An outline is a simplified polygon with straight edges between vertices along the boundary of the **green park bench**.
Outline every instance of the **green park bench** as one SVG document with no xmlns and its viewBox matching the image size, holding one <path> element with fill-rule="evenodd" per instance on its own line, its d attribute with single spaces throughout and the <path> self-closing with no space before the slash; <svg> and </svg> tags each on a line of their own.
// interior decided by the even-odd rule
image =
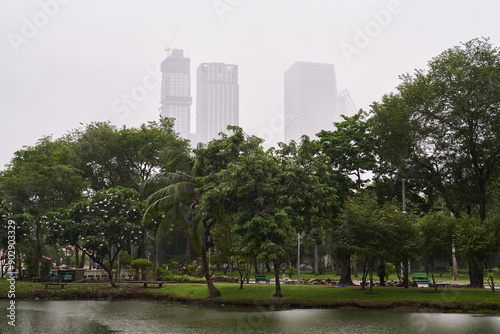
<svg viewBox="0 0 500 334">
<path fill-rule="evenodd" d="M 151 285 L 158 285 L 158 288 L 162 288 L 162 286 L 164 282 L 150 281 L 144 281 L 140 282 L 142 283 L 144 288 L 147 288 L 149 284 L 151 288 Z"/>
<path fill-rule="evenodd" d="M 414 273 L 413 276 L 413 287 L 418 287 L 418 284 L 428 284 L 428 287 L 432 287 L 432 284 L 429 279 L 428 275 L 425 273 Z"/>
<path fill-rule="evenodd" d="M 255 282 L 257 283 L 261 281 L 268 283 L 270 283 L 269 277 L 268 279 L 265 275 L 255 275 Z"/>
<path fill-rule="evenodd" d="M 40 284 L 44 284 L 45 285 L 45 289 L 47 289 L 49 285 L 61 286 L 61 289 L 64 289 L 64 286 L 68 284 L 69 283 L 55 282 L 43 282 Z"/>
</svg>

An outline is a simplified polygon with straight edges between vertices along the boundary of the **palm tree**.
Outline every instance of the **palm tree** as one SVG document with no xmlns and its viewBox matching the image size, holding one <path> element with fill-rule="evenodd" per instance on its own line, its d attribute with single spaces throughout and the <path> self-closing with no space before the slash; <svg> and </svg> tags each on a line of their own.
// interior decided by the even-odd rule
<svg viewBox="0 0 500 334">
<path fill-rule="evenodd" d="M 207 242 L 208 232 L 210 228 L 203 220 L 196 218 L 196 208 L 201 196 L 201 183 L 197 177 L 198 175 L 194 158 L 186 150 L 169 150 L 166 155 L 166 165 L 163 171 L 148 179 L 143 186 L 143 193 L 149 195 L 146 201 L 146 210 L 143 220 L 145 226 L 155 217 L 162 217 L 158 229 L 156 237 L 156 242 L 169 232 L 171 226 L 183 226 L 185 231 L 188 231 L 188 240 L 192 237 L 194 246 L 201 252 L 202 260 L 202 268 L 207 284 L 209 292 L 209 297 L 216 297 L 221 295 L 219 290 L 215 287 L 209 274 L 206 254 L 207 250 Z"/>
</svg>

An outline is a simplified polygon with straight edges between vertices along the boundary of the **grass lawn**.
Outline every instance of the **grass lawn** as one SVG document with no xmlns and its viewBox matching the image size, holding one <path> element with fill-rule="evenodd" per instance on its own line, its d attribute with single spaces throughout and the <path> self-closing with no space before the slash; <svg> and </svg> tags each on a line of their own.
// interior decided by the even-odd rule
<svg viewBox="0 0 500 334">
<path fill-rule="evenodd" d="M 322 279 L 340 279 L 340 276 L 336 275 L 335 276 L 335 272 L 327 272 L 326 274 L 322 275 L 315 276 L 314 273 L 309 270 L 304 270 L 306 271 L 301 271 L 300 275 L 301 279 L 317 278 Z M 467 269 L 459 269 L 458 272 L 457 282 L 469 283 L 469 275 Z M 434 275 L 436 281 L 452 281 L 452 276 L 450 272 L 444 272 L 440 278 L 440 272 L 435 272 Z M 385 280 L 398 280 L 396 273 L 391 273 Z M 495 271 L 494 276 L 495 282 L 500 282 L 500 271 Z M 354 280 L 361 280 L 362 271 L 358 271 L 358 277 L 350 276 Z M 274 278 L 274 272 L 270 273 L 266 272 L 260 274 L 265 274 L 269 278 Z M 219 276 L 224 275 L 224 271 L 216 271 L 214 275 Z M 239 273 L 235 270 L 233 273 L 233 277 L 239 278 Z M 254 270 L 252 268 L 251 279 L 254 275 Z M 298 279 L 296 274 L 291 277 L 294 279 Z M 380 280 L 376 275 L 373 280 Z M 226 276 L 230 276 L 230 272 L 228 271 Z M 413 272 L 422 272 L 417 270 Z M 430 272 L 429 276 L 430 280 L 431 278 Z"/>
<path fill-rule="evenodd" d="M 450 302 L 454 301 L 461 302 L 489 302 L 500 303 L 500 293 L 494 293 L 488 289 L 441 289 L 435 294 L 433 288 L 411 288 L 407 289 L 390 287 L 378 287 L 373 289 L 374 293 L 370 295 L 368 287 L 364 291 L 359 287 L 336 288 L 332 286 L 310 285 L 282 285 L 281 288 L 284 295 L 283 300 L 339 301 L 352 300 L 371 300 L 375 301 L 410 300 L 443 301 Z M 272 297 L 275 291 L 275 284 L 254 284 L 244 285 L 244 289 L 239 289 L 239 285 L 231 284 L 220 284 L 216 286 L 221 292 L 223 298 L 236 299 L 243 299 L 266 300 Z M 196 284 L 184 284 L 182 285 L 167 285 L 156 291 L 192 298 L 204 298 L 208 297 L 207 286 Z"/>
</svg>

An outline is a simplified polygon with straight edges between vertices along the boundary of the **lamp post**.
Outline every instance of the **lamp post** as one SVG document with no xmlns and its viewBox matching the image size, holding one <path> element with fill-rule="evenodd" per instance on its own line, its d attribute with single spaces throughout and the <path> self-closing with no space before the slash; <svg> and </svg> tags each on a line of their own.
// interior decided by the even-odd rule
<svg viewBox="0 0 500 334">
<path fill-rule="evenodd" d="M 298 232 L 298 250 L 297 267 L 297 284 L 300 284 L 300 232 Z"/>
</svg>

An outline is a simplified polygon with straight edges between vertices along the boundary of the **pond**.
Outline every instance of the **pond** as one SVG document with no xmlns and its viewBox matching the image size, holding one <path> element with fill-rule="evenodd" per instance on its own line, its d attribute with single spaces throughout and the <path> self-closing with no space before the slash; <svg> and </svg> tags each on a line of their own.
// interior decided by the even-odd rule
<svg viewBox="0 0 500 334">
<path fill-rule="evenodd" d="M 387 311 L 316 309 L 273 310 L 262 308 L 207 307 L 158 302 L 126 301 L 16 301 L 15 329 L 7 323 L 7 314 L 8 300 L 0 300 L 1 312 L 0 333 L 69 333 L 73 334 L 124 333 L 259 333 L 375 333 L 483 333 L 500 333 L 500 317 L 464 314 L 422 313 L 403 313 Z"/>
</svg>

